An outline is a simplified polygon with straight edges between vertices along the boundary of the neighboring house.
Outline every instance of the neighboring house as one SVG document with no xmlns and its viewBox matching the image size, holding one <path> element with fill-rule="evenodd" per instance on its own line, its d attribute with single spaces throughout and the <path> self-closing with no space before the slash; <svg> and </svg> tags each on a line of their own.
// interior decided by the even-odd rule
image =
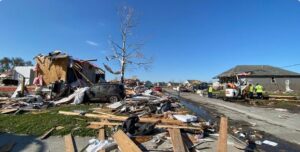
<svg viewBox="0 0 300 152">
<path fill-rule="evenodd" d="M 15 67 L 14 68 L 12 74 L 12 79 L 17 80 L 22 80 L 22 77 L 25 77 L 25 85 L 31 85 L 33 83 L 34 75 L 35 77 L 34 72 L 34 68 L 36 67 L 32 66 L 17 66 Z"/>
<path fill-rule="evenodd" d="M 220 83 L 235 82 L 237 82 L 237 79 L 242 79 L 251 84 L 257 85 L 256 84 L 258 83 L 262 85 L 266 91 L 288 91 L 287 87 L 295 91 L 300 92 L 300 74 L 295 72 L 290 71 L 280 68 L 267 65 L 239 65 L 222 73 L 214 78 L 218 78 Z"/>
<path fill-rule="evenodd" d="M 101 79 L 101 81 L 105 80 L 105 71 L 95 65 L 94 65 L 88 61 L 84 60 L 77 60 L 66 54 L 59 51 L 54 51 L 46 55 L 39 55 L 35 57 L 37 65 L 36 70 L 36 76 L 42 76 L 42 80 L 44 85 L 48 85 L 55 82 L 56 81 L 61 80 L 68 83 L 68 84 L 79 81 L 84 81 L 88 84 L 92 83 L 94 84 L 100 81 Z"/>
</svg>

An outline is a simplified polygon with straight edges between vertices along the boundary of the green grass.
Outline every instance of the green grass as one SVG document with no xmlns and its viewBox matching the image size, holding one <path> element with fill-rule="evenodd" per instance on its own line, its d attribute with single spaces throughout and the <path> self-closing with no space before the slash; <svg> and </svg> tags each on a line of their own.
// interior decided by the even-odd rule
<svg viewBox="0 0 300 152">
<path fill-rule="evenodd" d="M 37 114 L 29 113 L 25 113 L 16 115 L 10 114 L 5 115 L 0 113 L 0 132 L 6 132 L 20 134 L 24 134 L 38 136 L 42 135 L 53 127 L 59 126 L 63 126 L 64 128 L 60 130 L 54 130 L 51 135 L 65 135 L 71 133 L 76 136 L 96 136 L 96 130 L 91 129 L 87 129 L 86 127 L 90 121 L 95 119 L 89 119 L 79 116 L 69 116 L 58 114 L 59 110 L 69 111 L 78 110 L 82 110 L 86 111 L 91 108 L 95 107 L 95 105 L 68 105 L 66 106 L 56 107 L 50 108 L 41 113 Z"/>
</svg>

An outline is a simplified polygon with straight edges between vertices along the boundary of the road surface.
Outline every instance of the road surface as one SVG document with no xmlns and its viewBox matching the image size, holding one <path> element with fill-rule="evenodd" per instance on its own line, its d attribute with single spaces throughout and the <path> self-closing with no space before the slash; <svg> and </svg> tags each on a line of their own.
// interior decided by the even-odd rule
<svg viewBox="0 0 300 152">
<path fill-rule="evenodd" d="M 300 114 L 294 113 L 290 113 L 286 111 L 279 111 L 272 108 L 268 108 L 250 107 L 230 102 L 226 102 L 222 100 L 202 97 L 196 94 L 186 93 L 180 93 L 181 97 L 200 104 L 206 107 L 211 109 L 215 109 L 217 112 L 225 115 L 231 119 L 236 120 L 245 121 L 256 125 L 251 128 L 258 130 L 264 131 L 280 139 L 296 144 L 300 147 Z M 172 94 L 177 94 L 174 90 L 165 90 Z"/>
</svg>

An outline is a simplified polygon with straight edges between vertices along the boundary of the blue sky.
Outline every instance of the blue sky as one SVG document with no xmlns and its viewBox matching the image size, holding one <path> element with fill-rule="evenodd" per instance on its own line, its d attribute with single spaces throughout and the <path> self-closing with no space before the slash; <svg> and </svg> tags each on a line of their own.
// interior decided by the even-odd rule
<svg viewBox="0 0 300 152">
<path fill-rule="evenodd" d="M 259 64 L 272 65 L 280 67 L 299 63 L 300 47 L 300 0 L 172 0 L 130 0 L 126 1 L 114 0 L 0 0 L 0 57 L 6 56 L 13 57 L 19 56 L 29 60 L 39 53 L 45 53 L 57 49 L 67 52 L 76 58 L 85 59 L 98 59 L 97 64 L 103 67 L 104 57 L 110 53 L 108 39 L 119 40 L 119 19 L 116 12 L 117 8 L 124 4 L 134 7 L 139 18 L 139 25 L 135 32 L 134 38 L 146 42 L 143 50 L 146 55 L 155 57 L 151 70 L 147 71 L 142 70 L 128 71 L 127 78 L 135 74 L 143 80 L 162 81 L 182 81 L 188 79 L 197 79 L 209 81 L 214 76 L 236 65 L 243 64 Z M 300 65 L 286 69 L 300 72 Z M 108 79 L 116 78 L 112 74 L 107 74 Z"/>
</svg>

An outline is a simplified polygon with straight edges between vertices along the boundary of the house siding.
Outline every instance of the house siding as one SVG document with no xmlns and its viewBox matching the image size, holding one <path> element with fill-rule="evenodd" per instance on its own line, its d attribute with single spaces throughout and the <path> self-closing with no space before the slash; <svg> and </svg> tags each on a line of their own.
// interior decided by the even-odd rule
<svg viewBox="0 0 300 152">
<path fill-rule="evenodd" d="M 272 81 L 272 77 L 246 77 L 249 83 L 256 85 L 258 83 L 264 86 L 265 91 L 277 91 L 279 90 L 284 91 L 286 90 L 285 85 L 285 81 L 288 80 L 290 81 L 290 89 L 294 90 L 296 92 L 300 92 L 300 78 L 294 77 L 285 77 L 275 78 L 276 83 L 273 83 Z"/>
</svg>

